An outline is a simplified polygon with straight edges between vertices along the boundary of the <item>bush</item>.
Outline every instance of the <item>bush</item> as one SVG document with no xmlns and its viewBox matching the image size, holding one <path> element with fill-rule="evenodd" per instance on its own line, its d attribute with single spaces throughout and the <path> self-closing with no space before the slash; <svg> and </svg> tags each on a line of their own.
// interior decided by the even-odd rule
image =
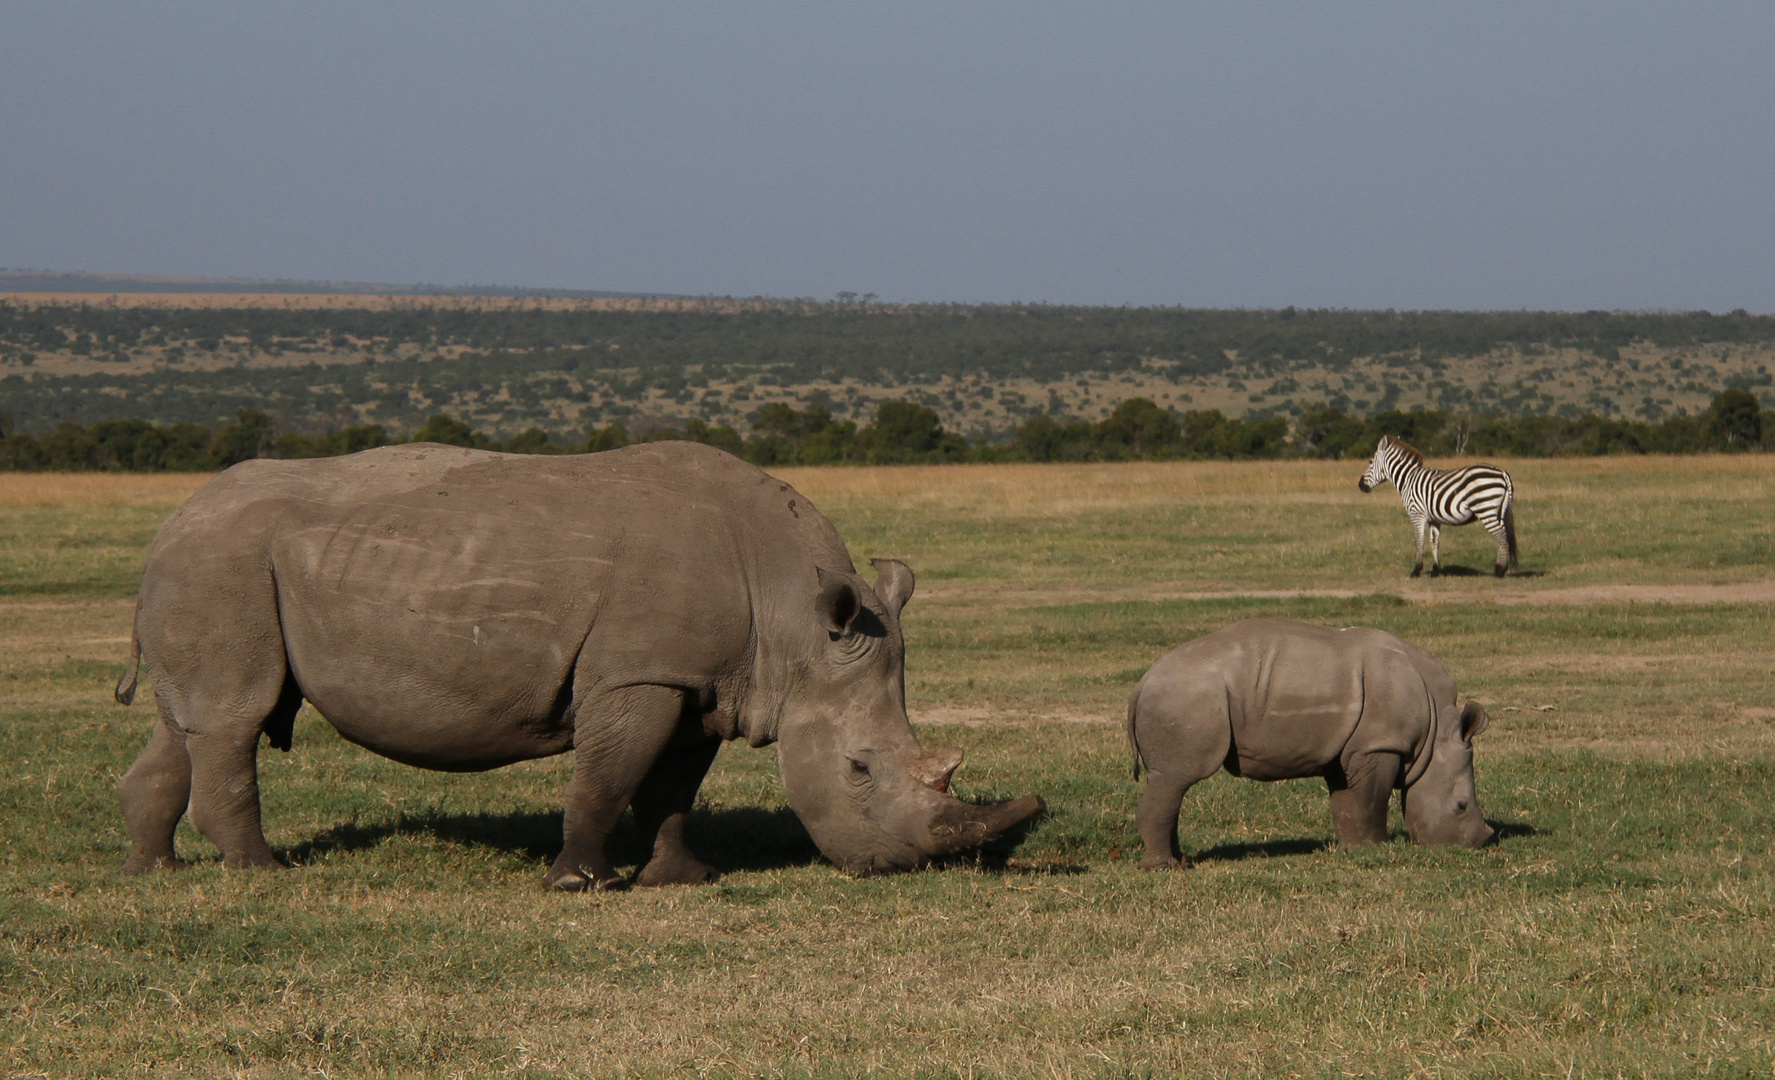
<svg viewBox="0 0 1775 1080">
<path fill-rule="evenodd" d="M 1387 411 L 1364 420 L 1324 404 L 1304 407 L 1291 432 L 1283 416 L 1235 421 L 1212 409 L 1174 413 L 1143 397 L 1125 400 L 1097 424 L 1051 415 L 1032 416 L 996 446 L 983 440 L 974 445 L 943 428 L 935 411 L 911 401 L 883 402 L 870 426 L 835 420 L 826 405 L 814 404 L 802 411 L 778 402 L 759 409 L 750 437 L 696 418 L 637 441 L 621 422 L 590 430 L 581 444 L 558 444 L 541 428 L 532 428 L 502 444 L 447 415 L 432 415 L 410 439 L 517 453 L 553 454 L 606 451 L 639 442 L 681 438 L 720 448 L 762 466 L 990 461 L 1065 462 L 1176 459 L 1362 458 L 1369 455 L 1382 435 L 1396 435 L 1430 455 L 1545 457 L 1626 453 L 1685 453 L 1775 450 L 1775 424 L 1765 424 L 1759 400 L 1748 391 L 1732 387 L 1717 396 L 1707 414 L 1653 423 L 1586 416 L 1458 416 L 1435 410 Z M 140 420 L 111 420 L 88 427 L 65 421 L 40 439 L 0 429 L 0 470 L 195 471 L 226 466 L 256 457 L 303 458 L 333 456 L 395 443 L 380 425 L 351 426 L 317 436 L 274 432 L 271 416 L 259 410 L 239 409 L 236 421 L 213 432 L 189 422 L 158 427 Z"/>
</svg>

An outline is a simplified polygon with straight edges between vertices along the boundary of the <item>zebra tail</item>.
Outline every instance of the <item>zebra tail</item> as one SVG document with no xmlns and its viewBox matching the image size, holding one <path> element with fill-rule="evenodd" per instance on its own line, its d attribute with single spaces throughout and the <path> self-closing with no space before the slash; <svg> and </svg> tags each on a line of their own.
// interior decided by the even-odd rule
<svg viewBox="0 0 1775 1080">
<path fill-rule="evenodd" d="M 1518 543 L 1514 525 L 1513 504 L 1506 504 L 1502 515 L 1507 546 L 1508 564 L 1511 569 L 1517 569 L 1519 564 L 1519 556 Z"/>
</svg>

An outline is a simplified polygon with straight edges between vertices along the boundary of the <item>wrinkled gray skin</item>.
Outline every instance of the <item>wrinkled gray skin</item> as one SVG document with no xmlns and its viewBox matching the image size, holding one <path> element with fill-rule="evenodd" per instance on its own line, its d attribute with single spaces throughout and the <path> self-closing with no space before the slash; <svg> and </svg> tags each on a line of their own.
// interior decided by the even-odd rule
<svg viewBox="0 0 1775 1080">
<path fill-rule="evenodd" d="M 1127 725 L 1137 776 L 1143 763 L 1150 774 L 1135 816 L 1144 846 L 1143 869 L 1169 869 L 1186 865 L 1176 836 L 1182 797 L 1192 785 L 1224 768 L 1235 776 L 1269 781 L 1322 775 L 1328 785 L 1338 843 L 1357 846 L 1385 841 L 1390 792 L 1399 787 L 1407 832 L 1416 842 L 1480 847 L 1496 838 L 1482 816 L 1474 787 L 1472 740 L 1489 722 L 1478 701 L 1457 708 L 1455 683 L 1424 650 L 1377 629 L 1331 629 L 1283 619 L 1250 619 L 1186 643 L 1160 659 L 1144 676 L 1129 702 Z"/>
<path fill-rule="evenodd" d="M 1035 796 L 989 807 L 966 804 L 945 793 L 962 752 L 921 749 L 905 714 L 900 612 L 914 589 L 909 568 L 881 559 L 875 589 L 859 578 L 834 527 L 792 487 L 725 453 L 692 443 L 658 443 L 581 457 L 513 456 L 423 443 L 316 461 L 250 461 L 228 470 L 192 497 L 159 531 L 147 559 L 136 616 L 136 655 L 150 676 L 162 720 L 118 788 L 133 846 L 126 871 L 176 867 L 173 832 L 184 812 L 233 867 L 275 865 L 261 830 L 255 758 L 261 735 L 287 751 L 295 713 L 305 698 L 349 740 L 397 761 L 438 770 L 475 771 L 571 751 L 576 755 L 565 801 L 564 848 L 545 878 L 556 889 L 624 887 L 604 850 L 613 825 L 631 805 L 651 855 L 634 880 L 643 885 L 704 882 L 715 875 L 684 846 L 684 821 L 722 739 L 777 745 L 787 799 L 825 855 L 853 874 L 905 870 L 990 840 L 1043 809 Z M 133 668 L 117 691 L 126 705 L 136 688 Z"/>
</svg>

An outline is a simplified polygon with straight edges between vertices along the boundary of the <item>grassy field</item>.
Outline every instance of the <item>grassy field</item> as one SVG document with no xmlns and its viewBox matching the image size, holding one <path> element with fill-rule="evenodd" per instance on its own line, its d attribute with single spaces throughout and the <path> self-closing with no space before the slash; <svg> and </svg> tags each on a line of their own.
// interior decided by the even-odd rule
<svg viewBox="0 0 1775 1080">
<path fill-rule="evenodd" d="M 732 745 L 718 759 L 692 837 L 726 876 L 714 886 L 589 896 L 546 895 L 538 885 L 558 842 L 563 760 L 472 776 L 432 775 L 373 758 L 305 711 L 291 753 L 261 757 L 268 836 L 296 871 L 116 877 L 125 842 L 110 786 L 145 741 L 152 714 L 111 704 L 108 690 L 125 657 L 133 579 L 154 526 L 202 478 L 0 475 L 0 815 L 0 1075 L 479 1076 L 1767 1076 L 1775 1067 L 1775 502 L 1775 458 L 1514 462 L 1524 575 L 1492 581 L 1490 541 L 1472 527 L 1444 535 L 1450 577 L 1409 582 L 1410 534 L 1391 488 L 1362 497 L 1349 462 L 798 470 L 785 473 L 837 523 L 859 557 L 898 556 L 921 575 L 906 621 L 909 695 L 925 741 L 970 749 L 956 789 L 971 798 L 1042 792 L 1052 810 L 1016 852 L 893 879 L 849 880 L 821 860 L 782 802 L 772 753 Z M 1258 613 L 1384 627 L 1427 646 L 1494 716 L 1478 747 L 1479 794 L 1503 842 L 1481 853 L 1412 847 L 1337 850 L 1322 784 L 1210 780 L 1187 798 L 1182 839 L 1199 863 L 1180 875 L 1139 873 L 1128 760 L 1118 722 L 1128 689 L 1152 660 L 1185 638 Z M 210 861 L 216 853 L 186 829 L 183 850 Z"/>
</svg>

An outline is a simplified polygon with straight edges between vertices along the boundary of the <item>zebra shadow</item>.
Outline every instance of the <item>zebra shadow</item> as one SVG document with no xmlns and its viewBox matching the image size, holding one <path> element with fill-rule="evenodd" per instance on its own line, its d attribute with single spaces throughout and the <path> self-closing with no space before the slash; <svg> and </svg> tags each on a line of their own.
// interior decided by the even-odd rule
<svg viewBox="0 0 1775 1080">
<path fill-rule="evenodd" d="M 1475 568 L 1460 564 L 1443 564 L 1439 570 L 1434 571 L 1426 570 L 1426 574 L 1431 577 L 1491 577 L 1495 573 L 1490 565 L 1480 568 Z M 1507 573 L 1506 577 L 1530 578 L 1543 576 L 1543 572 L 1531 570 L 1512 570 Z"/>
</svg>

